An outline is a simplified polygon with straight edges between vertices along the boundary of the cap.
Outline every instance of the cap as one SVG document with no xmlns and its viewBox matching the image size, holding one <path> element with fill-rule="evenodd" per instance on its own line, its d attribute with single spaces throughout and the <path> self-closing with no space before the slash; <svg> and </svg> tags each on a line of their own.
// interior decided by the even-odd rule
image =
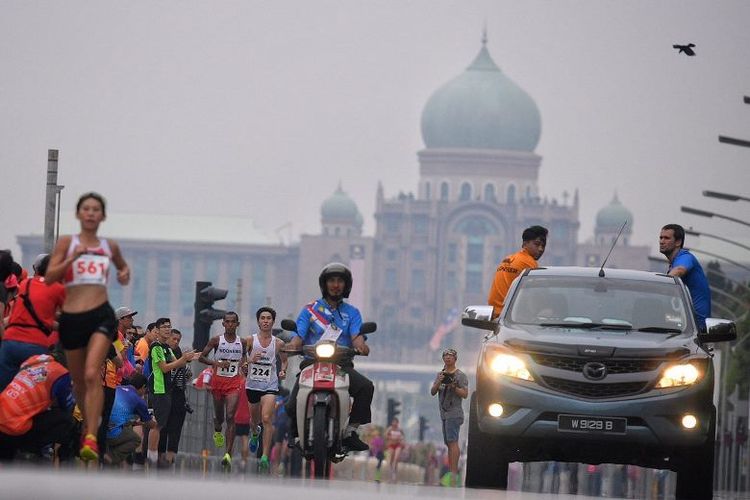
<svg viewBox="0 0 750 500">
<path fill-rule="evenodd" d="M 49 254 L 45 253 L 42 253 L 37 256 L 34 261 L 32 265 L 32 269 L 36 272 L 38 272 L 39 267 L 44 259 L 49 257 Z"/>
<path fill-rule="evenodd" d="M 447 355 L 451 355 L 457 358 L 457 352 L 455 349 L 451 348 L 448 348 L 444 350 L 441 357 L 443 357 Z"/>
<path fill-rule="evenodd" d="M 124 306 L 123 307 L 119 307 L 115 312 L 116 319 L 119 320 L 129 316 L 133 316 L 137 314 L 137 311 L 134 311 L 128 307 Z"/>
</svg>

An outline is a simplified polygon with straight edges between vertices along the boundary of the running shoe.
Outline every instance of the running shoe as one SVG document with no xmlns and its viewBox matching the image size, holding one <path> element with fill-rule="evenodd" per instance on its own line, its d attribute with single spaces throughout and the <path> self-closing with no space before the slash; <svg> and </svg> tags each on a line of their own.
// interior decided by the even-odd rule
<svg viewBox="0 0 750 500">
<path fill-rule="evenodd" d="M 259 459 L 258 466 L 260 472 L 262 473 L 266 473 L 270 470 L 270 465 L 268 456 L 264 455 Z"/>
<path fill-rule="evenodd" d="M 85 461 L 94 461 L 99 459 L 99 453 L 97 439 L 94 434 L 86 434 L 81 441 L 81 447 L 79 453 L 80 458 Z"/>
<path fill-rule="evenodd" d="M 225 453 L 221 461 L 222 465 L 226 467 L 231 467 L 231 457 L 229 453 Z"/>
<path fill-rule="evenodd" d="M 253 454 L 257 453 L 259 442 L 260 428 L 259 425 L 251 435 L 249 441 L 249 453 Z"/>
<path fill-rule="evenodd" d="M 223 433 L 216 431 L 213 436 L 214 443 L 217 448 L 223 447 L 225 443 L 225 439 Z"/>
</svg>

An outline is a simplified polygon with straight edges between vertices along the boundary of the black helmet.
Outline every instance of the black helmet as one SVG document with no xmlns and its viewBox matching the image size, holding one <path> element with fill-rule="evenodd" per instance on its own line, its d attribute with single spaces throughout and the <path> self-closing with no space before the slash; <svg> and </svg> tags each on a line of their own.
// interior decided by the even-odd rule
<svg viewBox="0 0 750 500">
<path fill-rule="evenodd" d="M 344 279 L 345 285 L 343 295 L 342 293 L 343 298 L 348 298 L 352 289 L 353 281 L 352 274 L 349 268 L 345 264 L 337 262 L 332 262 L 323 267 L 319 276 L 319 286 L 323 297 L 326 297 L 327 293 L 326 282 L 329 277 L 334 276 L 339 276 Z"/>
</svg>

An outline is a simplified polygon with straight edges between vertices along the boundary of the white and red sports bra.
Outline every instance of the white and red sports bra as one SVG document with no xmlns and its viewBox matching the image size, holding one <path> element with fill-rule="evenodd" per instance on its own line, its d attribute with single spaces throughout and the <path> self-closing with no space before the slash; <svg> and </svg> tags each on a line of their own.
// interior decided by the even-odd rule
<svg viewBox="0 0 750 500">
<path fill-rule="evenodd" d="M 66 287 L 82 285 L 97 285 L 106 286 L 112 254 L 108 241 L 104 238 L 99 238 L 100 243 L 98 247 L 87 247 L 87 253 L 81 255 L 76 259 L 73 262 L 66 272 L 65 277 L 63 281 Z M 65 257 L 68 257 L 72 255 L 76 246 L 80 245 L 80 240 L 79 235 L 73 235 Z"/>
</svg>

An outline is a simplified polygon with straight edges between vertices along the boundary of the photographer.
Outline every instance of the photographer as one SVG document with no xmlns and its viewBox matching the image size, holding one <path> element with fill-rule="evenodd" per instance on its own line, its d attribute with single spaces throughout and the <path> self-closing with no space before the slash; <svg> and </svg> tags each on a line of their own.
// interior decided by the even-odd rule
<svg viewBox="0 0 750 500">
<path fill-rule="evenodd" d="M 460 448 L 458 443 L 460 428 L 464 420 L 462 405 L 462 399 L 467 398 L 469 392 L 468 387 L 468 376 L 456 367 L 457 351 L 450 348 L 443 351 L 442 356 L 444 367 L 438 374 L 430 389 L 431 396 L 438 395 L 444 441 L 448 448 L 448 453 L 450 472 L 450 485 L 457 486 L 458 466 Z"/>
</svg>

